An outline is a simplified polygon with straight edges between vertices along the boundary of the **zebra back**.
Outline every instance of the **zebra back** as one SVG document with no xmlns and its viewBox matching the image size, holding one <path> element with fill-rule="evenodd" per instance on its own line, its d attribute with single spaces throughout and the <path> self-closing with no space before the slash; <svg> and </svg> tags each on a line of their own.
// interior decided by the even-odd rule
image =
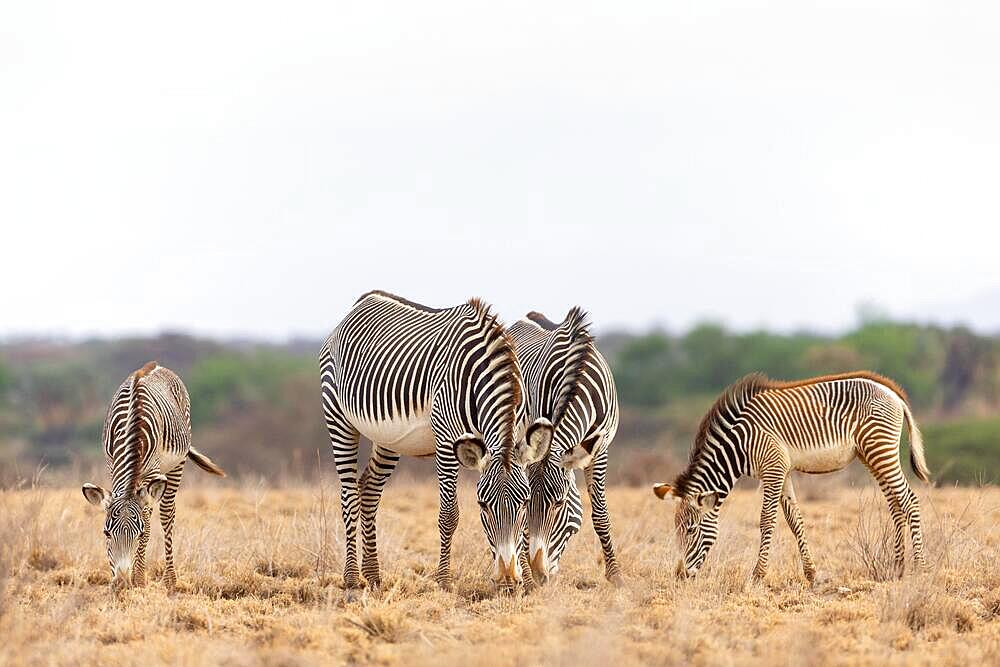
<svg viewBox="0 0 1000 667">
<path fill-rule="evenodd" d="M 161 448 L 185 454 L 190 446 L 190 405 L 186 389 L 181 381 L 172 371 L 151 361 L 128 376 L 120 386 L 109 406 L 104 425 L 102 436 L 113 495 L 118 496 L 134 493 L 145 478 L 158 469 Z"/>
<path fill-rule="evenodd" d="M 427 412 L 433 404 L 432 420 L 436 432 L 455 439 L 464 433 L 481 433 L 489 452 L 502 455 L 505 465 L 511 465 L 514 445 L 519 438 L 524 412 L 521 371 L 512 344 L 501 322 L 483 301 L 475 299 L 451 308 L 430 308 L 385 292 L 375 291 L 363 295 L 325 341 L 319 356 L 325 400 L 336 401 L 345 412 L 370 424 L 408 418 Z"/>
</svg>

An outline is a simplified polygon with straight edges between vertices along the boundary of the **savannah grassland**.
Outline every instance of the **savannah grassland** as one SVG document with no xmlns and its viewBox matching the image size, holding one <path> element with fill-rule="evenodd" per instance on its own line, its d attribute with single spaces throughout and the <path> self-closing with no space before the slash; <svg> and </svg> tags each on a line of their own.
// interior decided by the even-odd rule
<svg viewBox="0 0 1000 667">
<path fill-rule="evenodd" d="M 615 536 L 627 583 L 616 590 L 604 580 L 598 545 L 588 517 L 563 559 L 562 570 L 551 584 L 529 595 L 497 596 L 485 576 L 490 563 L 471 484 L 461 488 L 463 518 L 454 544 L 455 591 L 440 591 L 432 579 L 438 552 L 436 488 L 430 483 L 398 479 L 387 488 L 379 518 L 383 592 L 347 595 L 341 587 L 343 535 L 335 484 L 276 487 L 247 483 L 216 487 L 192 485 L 180 490 L 176 538 L 179 590 L 169 595 L 157 578 L 163 565 L 158 523 L 151 544 L 153 559 L 151 582 L 116 599 L 110 595 L 99 513 L 84 502 L 78 488 L 31 488 L 0 492 L 0 567 L 6 580 L 0 604 L 0 664 L 521 664 L 995 664 L 1000 658 L 1000 487 L 921 489 L 931 571 L 882 582 L 885 508 L 873 485 L 805 484 L 799 489 L 820 581 L 810 588 L 802 578 L 793 539 L 780 523 L 770 573 L 763 583 L 748 582 L 758 541 L 758 494 L 740 490 L 724 507 L 721 538 L 699 578 L 678 582 L 673 575 L 677 555 L 669 504 L 657 500 L 647 488 L 616 487 L 608 491 Z"/>
</svg>

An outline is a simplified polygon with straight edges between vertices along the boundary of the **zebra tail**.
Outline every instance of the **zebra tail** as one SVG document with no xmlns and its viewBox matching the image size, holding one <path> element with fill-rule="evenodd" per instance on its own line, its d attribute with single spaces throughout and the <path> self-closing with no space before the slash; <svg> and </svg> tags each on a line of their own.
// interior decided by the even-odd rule
<svg viewBox="0 0 1000 667">
<path fill-rule="evenodd" d="M 208 473 L 222 477 L 226 477 L 226 473 L 207 456 L 197 451 L 194 447 L 190 447 L 188 453 L 188 457 L 200 468 Z"/>
<path fill-rule="evenodd" d="M 924 482 L 930 483 L 930 472 L 927 465 L 925 457 L 921 432 L 911 412 L 908 404 L 904 400 L 903 405 L 905 419 L 910 435 L 910 460 L 911 466 L 915 474 Z"/>
</svg>

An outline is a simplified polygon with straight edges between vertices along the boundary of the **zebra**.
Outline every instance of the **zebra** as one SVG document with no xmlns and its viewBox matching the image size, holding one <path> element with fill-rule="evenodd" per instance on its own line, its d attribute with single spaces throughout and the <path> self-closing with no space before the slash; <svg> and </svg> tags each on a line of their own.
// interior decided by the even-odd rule
<svg viewBox="0 0 1000 667">
<path fill-rule="evenodd" d="M 224 471 L 210 459 L 192 446 L 189 396 L 185 385 L 174 372 L 152 361 L 129 375 L 119 387 L 107 411 L 102 435 L 107 467 L 112 486 L 110 491 L 91 483 L 85 483 L 81 491 L 88 502 L 105 510 L 104 535 L 112 574 L 111 587 L 118 590 L 133 585 L 144 585 L 146 581 L 145 551 L 149 540 L 153 505 L 158 504 L 163 533 L 166 563 L 163 580 L 169 590 L 177 586 L 172 546 L 176 494 L 181 481 L 185 462 L 189 458 L 200 468 L 214 475 L 225 477 Z"/>
<path fill-rule="evenodd" d="M 842 470 L 856 457 L 866 465 L 887 499 L 894 524 L 894 564 L 897 577 L 903 573 L 905 551 L 904 532 L 908 522 L 915 560 L 919 568 L 926 568 L 918 499 L 906 480 L 900 463 L 900 441 L 904 421 L 910 432 L 910 465 L 919 479 L 930 482 L 921 436 L 904 390 L 890 379 L 866 370 L 789 382 L 774 381 L 761 374 L 749 374 L 725 390 L 702 420 L 686 469 L 670 484 L 656 484 L 653 491 L 661 499 L 669 496 L 678 503 L 675 517 L 676 531 L 685 557 L 677 566 L 677 576 L 692 576 L 699 570 L 718 534 L 719 510 L 739 477 L 747 475 L 760 479 L 763 495 L 760 523 L 761 541 L 752 578 L 761 580 L 767 573 L 770 546 L 780 506 L 796 540 L 805 578 L 812 584 L 816 578 L 814 563 L 804 534 L 803 521 L 789 474 L 792 470 L 816 474 Z"/>
<path fill-rule="evenodd" d="M 582 521 L 582 504 L 574 470 L 584 468 L 591 505 L 592 521 L 602 547 L 607 580 L 621 585 L 621 575 L 612 540 L 605 488 L 609 448 L 616 434 L 619 422 L 618 398 L 611 370 L 590 336 L 588 313 L 574 306 L 559 325 L 537 312 L 532 312 L 509 328 L 523 372 L 528 395 L 529 418 L 550 420 L 554 428 L 551 448 L 539 462 L 529 466 L 528 473 L 532 490 L 528 519 L 530 564 L 534 582 L 543 584 L 558 571 L 559 560 L 570 538 L 579 531 Z"/>
<path fill-rule="evenodd" d="M 453 308 L 430 308 L 379 290 L 363 294 L 322 345 L 319 355 L 322 404 L 340 484 L 341 511 L 346 533 L 344 588 L 360 588 L 362 574 L 368 586 L 377 589 L 381 585 L 376 539 L 376 515 L 382 492 L 401 455 L 435 458 L 439 489 L 440 556 L 435 579 L 444 590 L 452 588 L 451 543 L 459 518 L 456 490 L 459 465 L 478 471 L 477 494 L 481 520 L 493 558 L 492 579 L 501 588 L 510 589 L 522 581 L 521 547 L 530 488 L 524 468 L 547 450 L 554 429 L 542 419 L 525 429 L 525 408 L 520 367 L 505 329 L 485 303 L 475 298 Z M 357 461 L 360 434 L 373 442 L 371 457 L 359 480 Z M 356 538 L 359 521 L 363 553 L 359 573 Z"/>
</svg>

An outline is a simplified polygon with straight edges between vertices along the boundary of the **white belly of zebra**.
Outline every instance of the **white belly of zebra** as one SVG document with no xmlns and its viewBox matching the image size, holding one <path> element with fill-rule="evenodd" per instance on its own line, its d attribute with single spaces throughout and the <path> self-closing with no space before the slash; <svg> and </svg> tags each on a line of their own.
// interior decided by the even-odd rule
<svg viewBox="0 0 1000 667">
<path fill-rule="evenodd" d="M 369 421 L 362 419 L 354 419 L 353 423 L 363 436 L 375 443 L 381 445 L 401 455 L 414 456 L 424 456 L 433 455 L 436 450 L 436 440 L 430 424 L 430 415 L 426 414 L 407 418 L 398 417 L 391 420 L 375 421 Z"/>
<path fill-rule="evenodd" d="M 822 447 L 800 448 L 788 448 L 793 470 L 810 473 L 819 473 L 830 472 L 842 469 L 852 461 L 856 454 L 853 442 L 844 442 Z"/>
</svg>

